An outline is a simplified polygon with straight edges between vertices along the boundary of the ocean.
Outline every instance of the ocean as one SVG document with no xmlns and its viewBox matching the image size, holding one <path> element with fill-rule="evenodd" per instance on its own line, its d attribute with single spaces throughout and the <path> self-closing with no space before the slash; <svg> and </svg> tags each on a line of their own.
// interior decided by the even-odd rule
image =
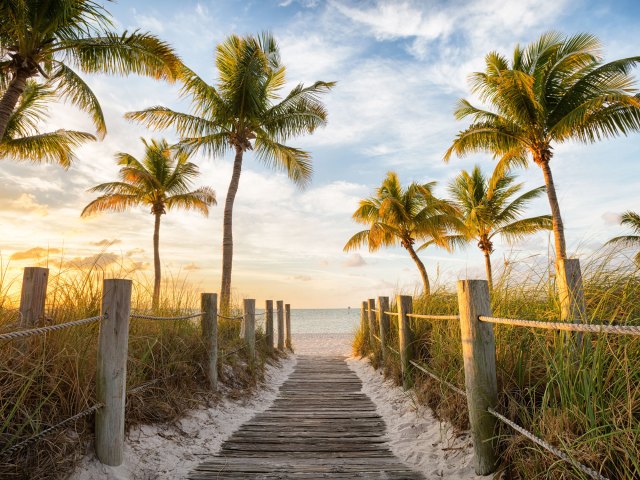
<svg viewBox="0 0 640 480">
<path fill-rule="evenodd" d="M 292 334 L 331 334 L 344 333 L 353 334 L 356 330 L 360 320 L 360 310 L 352 308 L 350 309 L 291 309 L 291 326 Z M 277 320 L 276 313 L 274 308 L 274 324 Z M 260 313 L 265 310 L 257 309 L 256 313 Z"/>
</svg>

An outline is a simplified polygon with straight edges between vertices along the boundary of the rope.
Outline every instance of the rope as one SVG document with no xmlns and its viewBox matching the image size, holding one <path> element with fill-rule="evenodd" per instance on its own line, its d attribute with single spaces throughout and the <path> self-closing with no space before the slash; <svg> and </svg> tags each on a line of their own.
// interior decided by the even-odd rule
<svg viewBox="0 0 640 480">
<path fill-rule="evenodd" d="M 379 310 L 375 309 L 371 309 L 368 311 L 375 313 L 379 313 Z"/>
<path fill-rule="evenodd" d="M 397 312 L 387 311 L 383 312 L 388 315 L 393 315 L 397 316 L 400 314 Z"/>
<path fill-rule="evenodd" d="M 400 352 L 392 347 L 388 345 L 385 345 L 386 348 L 389 349 L 389 350 L 397 355 L 400 355 Z"/>
<path fill-rule="evenodd" d="M 432 378 L 438 381 L 452 390 L 457 393 L 461 395 L 466 397 L 466 392 L 453 384 L 439 377 L 430 371 L 426 369 L 423 365 L 417 363 L 410 359 L 409 363 Z"/>
<path fill-rule="evenodd" d="M 221 355 L 221 358 L 225 358 L 229 356 L 239 352 L 245 348 L 247 346 L 245 345 L 244 345 L 240 347 L 225 354 L 226 355 Z"/>
<path fill-rule="evenodd" d="M 433 315 L 411 314 L 407 314 L 407 317 L 419 319 L 438 320 L 459 320 L 459 315 Z"/>
<path fill-rule="evenodd" d="M 185 320 L 200 317 L 206 314 L 205 312 L 199 312 L 197 313 L 182 316 L 170 317 L 166 317 L 154 316 L 142 314 L 131 314 L 130 316 L 131 318 L 162 321 L 169 320 L 169 321 L 174 320 Z"/>
<path fill-rule="evenodd" d="M 555 330 L 573 331 L 599 333 L 612 333 L 634 335 L 640 335 L 640 326 L 627 326 L 577 323 L 563 322 L 550 322 L 507 318 L 483 316 L 479 316 L 479 320 L 488 323 L 501 324 L 526 327 L 532 327 L 544 329 Z"/>
<path fill-rule="evenodd" d="M 83 319 L 60 324 L 41 327 L 33 329 L 12 332 L 8 333 L 0 334 L 0 340 L 12 340 L 18 338 L 22 338 L 34 335 L 38 335 L 50 332 L 91 323 L 104 319 L 107 315 L 101 315 L 99 316 L 91 317 Z"/>
<path fill-rule="evenodd" d="M 536 436 L 497 412 L 493 408 L 488 408 L 488 412 L 530 440 L 566 462 L 569 463 L 590 477 L 596 480 L 610 480 L 598 472 L 580 463 L 542 439 Z"/>
<path fill-rule="evenodd" d="M 218 314 L 217 317 L 222 319 L 231 320 L 241 320 L 245 317 L 241 316 L 239 316 L 231 317 Z"/>
<path fill-rule="evenodd" d="M 87 416 L 93 413 L 105 405 L 101 403 L 98 403 L 89 408 L 50 427 L 22 441 L 2 452 L 1 456 L 5 456 L 10 453 L 20 449 L 38 439 L 48 435 L 50 433 L 59 429 L 67 424 Z"/>
<path fill-rule="evenodd" d="M 372 335 L 378 342 L 382 343 L 380 337 L 376 336 L 378 335 L 373 334 Z"/>
</svg>

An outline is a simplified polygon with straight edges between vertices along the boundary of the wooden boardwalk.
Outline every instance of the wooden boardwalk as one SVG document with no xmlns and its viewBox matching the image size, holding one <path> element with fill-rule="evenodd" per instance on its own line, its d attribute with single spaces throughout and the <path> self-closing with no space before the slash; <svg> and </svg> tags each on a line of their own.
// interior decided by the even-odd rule
<svg viewBox="0 0 640 480">
<path fill-rule="evenodd" d="M 341 479 L 358 478 L 400 480 L 416 480 L 425 478 L 403 465 L 391 452 L 386 442 L 384 423 L 371 400 L 361 392 L 362 383 L 355 373 L 350 370 L 342 357 L 325 357 L 301 356 L 293 373 L 280 389 L 280 394 L 270 408 L 246 423 L 223 444 L 219 454 L 198 466 L 187 478 L 194 480 L 229 479 L 314 479 L 322 478 Z"/>
</svg>

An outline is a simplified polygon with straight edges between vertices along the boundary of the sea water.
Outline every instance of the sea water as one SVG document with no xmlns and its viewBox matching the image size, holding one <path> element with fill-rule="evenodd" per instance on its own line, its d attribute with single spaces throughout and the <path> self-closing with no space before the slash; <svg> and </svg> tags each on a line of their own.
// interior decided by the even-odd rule
<svg viewBox="0 0 640 480">
<path fill-rule="evenodd" d="M 356 330 L 360 320 L 360 313 L 359 309 L 291 309 L 291 326 L 292 334 L 309 334 L 342 333 L 353 334 Z M 274 323 L 277 322 L 277 315 L 274 307 Z M 257 315 L 265 310 L 256 310 Z M 258 320 L 258 324 L 262 323 Z"/>
</svg>

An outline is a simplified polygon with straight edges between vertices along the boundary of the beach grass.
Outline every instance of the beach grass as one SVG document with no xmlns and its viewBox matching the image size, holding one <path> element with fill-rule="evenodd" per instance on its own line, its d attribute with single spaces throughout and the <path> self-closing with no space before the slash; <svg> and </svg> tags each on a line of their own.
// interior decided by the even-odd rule
<svg viewBox="0 0 640 480">
<path fill-rule="evenodd" d="M 1 452 L 43 430 L 95 404 L 95 385 L 98 324 L 94 323 L 30 338 L 19 343 L 3 341 L 0 347 L 0 477 L 10 479 L 38 479 L 65 478 L 84 455 L 92 449 L 93 416 L 87 416 L 9 455 Z M 277 362 L 278 354 L 267 354 L 262 329 L 257 331 L 257 362 L 250 362 L 239 335 L 240 322 L 235 320 L 219 320 L 219 392 L 214 394 L 209 390 L 206 375 L 206 348 L 201 333 L 199 321 L 159 321 L 132 319 L 130 323 L 127 386 L 128 390 L 155 380 L 148 388 L 128 395 L 126 415 L 127 428 L 138 424 L 176 421 L 190 409 L 215 404 L 223 395 L 236 398 L 250 394 L 262 382 L 266 363 Z M 46 310 L 47 324 L 62 323 L 99 314 L 103 279 L 136 276 L 120 267 L 106 271 L 95 267 L 83 270 L 61 268 L 50 275 Z M 162 307 L 153 315 L 172 316 L 199 309 L 199 293 L 182 277 L 171 277 L 164 286 Z M 17 313 L 8 283 L 20 282 L 1 271 L 0 277 L 6 283 L 0 284 L 0 333 L 17 330 Z M 139 277 L 134 282 L 132 311 L 148 311 L 151 301 L 151 284 Z"/>
<path fill-rule="evenodd" d="M 565 337 L 556 331 L 497 325 L 495 329 L 499 399 L 497 411 L 610 479 L 640 478 L 640 340 L 634 336 L 594 334 L 584 334 L 584 346 L 577 358 L 569 353 Z M 585 293 L 589 321 L 595 323 L 614 323 L 622 325 L 640 325 L 640 271 L 632 259 L 619 250 L 607 250 L 582 260 Z M 515 318 L 557 320 L 560 314 L 551 262 L 534 265 L 506 262 L 498 278 L 491 299 L 493 315 Z M 411 319 L 417 360 L 446 381 L 464 389 L 464 377 L 459 326 L 457 321 Z M 539 447 L 501 423 L 497 432 L 501 454 L 501 472 L 508 478 L 528 480 L 539 478 L 570 479 L 589 478 L 572 466 Z M 416 370 L 414 391 L 421 402 L 429 405 L 439 418 L 449 421 L 461 431 L 468 428 L 465 398 L 423 373 Z M 457 295 L 451 287 L 437 287 L 431 296 L 415 298 L 414 313 L 457 314 Z M 386 365 L 381 364 L 378 344 L 370 347 L 361 334 L 354 341 L 354 352 L 365 351 L 374 365 L 383 367 L 387 375 L 401 383 L 399 360 L 393 353 L 388 353 Z M 391 341 L 397 346 L 397 321 L 392 316 Z"/>
</svg>

